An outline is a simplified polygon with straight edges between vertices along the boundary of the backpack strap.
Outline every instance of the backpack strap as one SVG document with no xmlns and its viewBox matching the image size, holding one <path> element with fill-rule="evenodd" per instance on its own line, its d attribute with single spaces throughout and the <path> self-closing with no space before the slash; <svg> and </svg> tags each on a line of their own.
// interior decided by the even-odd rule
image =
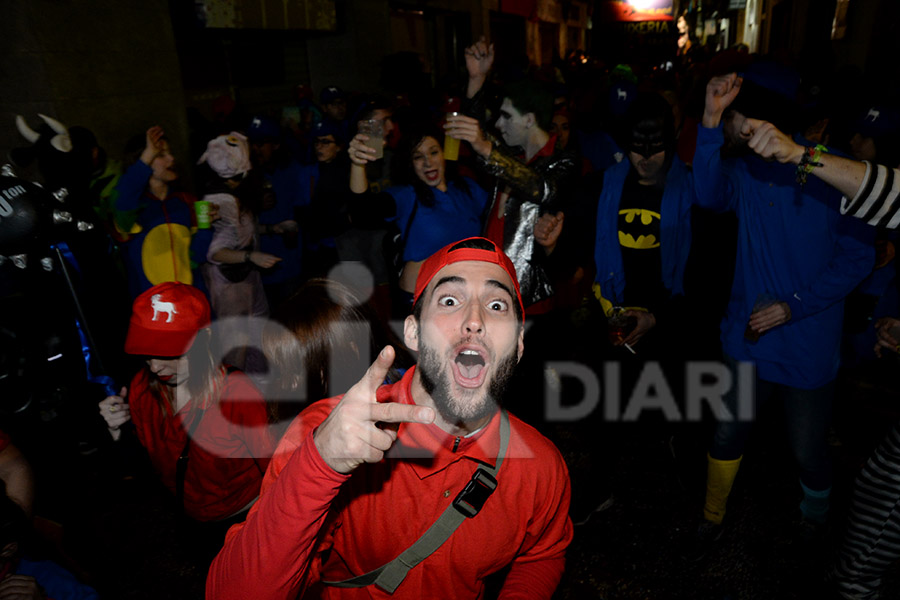
<svg viewBox="0 0 900 600">
<path fill-rule="evenodd" d="M 329 581 L 321 582 L 326 585 L 335 587 L 350 588 L 364 587 L 373 583 L 385 591 L 392 594 L 404 580 L 408 572 L 440 547 L 466 519 L 475 517 L 498 484 L 496 477 L 502 465 L 508 446 L 510 434 L 510 425 L 507 412 L 501 408 L 500 435 L 500 445 L 495 467 L 480 465 L 473 474 L 472 478 L 440 516 L 418 540 L 393 560 L 365 574 L 337 582 Z"/>
</svg>

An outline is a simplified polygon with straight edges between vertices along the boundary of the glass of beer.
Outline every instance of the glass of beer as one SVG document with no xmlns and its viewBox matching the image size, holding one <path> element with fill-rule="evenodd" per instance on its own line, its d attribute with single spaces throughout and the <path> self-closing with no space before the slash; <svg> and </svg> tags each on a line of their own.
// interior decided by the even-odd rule
<svg viewBox="0 0 900 600">
<path fill-rule="evenodd" d="M 367 119 L 359 122 L 358 127 L 358 132 L 365 135 L 369 138 L 364 142 L 366 146 L 376 151 L 375 159 L 379 159 L 383 158 L 384 142 L 384 124 L 382 120 L 378 119 Z"/>
</svg>

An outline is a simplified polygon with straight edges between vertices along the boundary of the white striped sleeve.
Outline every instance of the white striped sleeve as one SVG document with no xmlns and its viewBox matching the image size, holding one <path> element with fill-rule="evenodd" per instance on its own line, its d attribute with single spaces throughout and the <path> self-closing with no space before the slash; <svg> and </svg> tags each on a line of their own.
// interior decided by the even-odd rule
<svg viewBox="0 0 900 600">
<path fill-rule="evenodd" d="M 865 161 L 866 167 L 866 172 L 862 183 L 853 199 L 849 201 L 846 196 L 842 198 L 841 207 L 841 213 L 861 219 L 874 226 L 883 225 L 889 228 L 896 229 L 900 223 L 900 171 Z"/>
</svg>

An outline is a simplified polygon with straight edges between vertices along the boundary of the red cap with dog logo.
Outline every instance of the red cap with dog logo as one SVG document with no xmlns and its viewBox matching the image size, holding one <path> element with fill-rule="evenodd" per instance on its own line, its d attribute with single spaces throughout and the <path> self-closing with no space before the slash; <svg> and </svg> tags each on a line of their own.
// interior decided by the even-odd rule
<svg viewBox="0 0 900 600">
<path fill-rule="evenodd" d="M 210 309 L 208 301 L 202 292 L 193 286 L 175 282 L 164 282 L 153 287 L 139 295 L 134 302 L 125 345 L 125 351 L 130 354 L 159 357 L 176 357 L 184 355 L 192 344 L 199 330 L 210 325 Z"/>
</svg>

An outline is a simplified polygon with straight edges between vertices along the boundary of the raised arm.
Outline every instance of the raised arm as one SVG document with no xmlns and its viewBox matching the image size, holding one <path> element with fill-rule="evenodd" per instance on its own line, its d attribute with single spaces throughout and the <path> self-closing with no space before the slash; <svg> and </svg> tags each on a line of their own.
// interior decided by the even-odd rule
<svg viewBox="0 0 900 600">
<path fill-rule="evenodd" d="M 864 220 L 871 225 L 882 225 L 896 229 L 900 224 L 898 197 L 900 171 L 881 165 L 875 165 L 866 161 L 858 161 L 822 152 L 816 160 L 818 166 L 811 166 L 809 172 L 838 190 L 844 195 L 841 212 Z M 779 162 L 799 165 L 804 154 L 810 150 L 798 144 L 770 123 L 748 118 L 744 124 L 744 130 L 750 137 L 749 146 L 763 158 L 773 158 Z"/>
<path fill-rule="evenodd" d="M 734 73 L 723 76 L 714 77 L 707 83 L 704 112 L 701 122 L 702 126 L 698 128 L 696 148 L 693 163 L 695 197 L 698 204 L 712 210 L 725 211 L 733 208 L 736 192 L 733 183 L 727 174 L 720 156 L 724 140 L 722 116 L 740 92 L 741 79 Z"/>
<path fill-rule="evenodd" d="M 494 59 L 494 44 L 487 44 L 485 37 L 483 35 L 478 41 L 464 51 L 468 75 L 467 90 L 467 98 L 471 99 L 482 89 L 492 66 Z"/>
<path fill-rule="evenodd" d="M 358 134 L 349 142 L 348 155 L 351 161 L 350 176 L 350 188 L 353 193 L 358 194 L 362 194 L 368 191 L 368 183 L 365 166 L 369 162 L 376 160 L 376 150 L 364 144 L 369 138 L 364 134 Z"/>
<path fill-rule="evenodd" d="M 152 173 L 151 163 L 161 150 L 161 141 L 164 136 L 164 130 L 158 126 L 153 126 L 146 133 L 146 144 L 138 160 L 123 173 L 116 185 L 116 198 L 114 218 L 117 226 L 124 232 L 129 231 L 136 221 L 138 211 L 140 207 L 140 200 Z"/>
</svg>

